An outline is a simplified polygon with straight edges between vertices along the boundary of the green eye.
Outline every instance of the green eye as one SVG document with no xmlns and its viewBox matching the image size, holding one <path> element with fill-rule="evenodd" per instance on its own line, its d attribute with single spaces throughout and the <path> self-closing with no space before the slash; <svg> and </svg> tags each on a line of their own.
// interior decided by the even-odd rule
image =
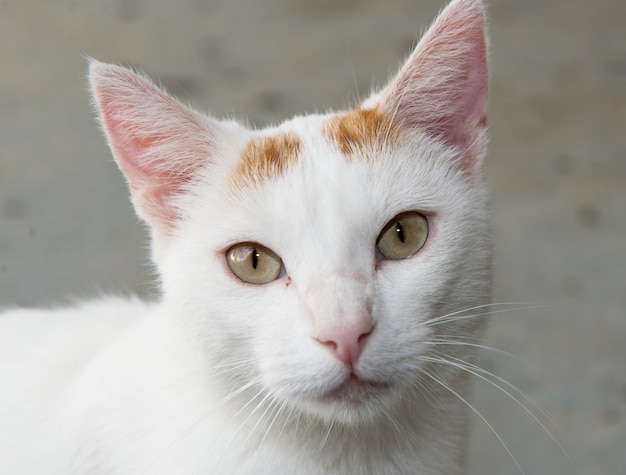
<svg viewBox="0 0 626 475">
<path fill-rule="evenodd" d="M 384 227 L 377 240 L 376 246 L 383 258 L 391 260 L 400 260 L 411 256 L 419 251 L 426 242 L 428 234 L 428 221 L 424 216 L 416 212 L 407 212 L 396 216 Z"/>
<path fill-rule="evenodd" d="M 253 284 L 265 284 L 274 281 L 280 276 L 282 265 L 281 259 L 271 250 L 261 245 L 254 243 L 244 243 L 240 244 L 236 244 L 227 251 L 226 256 L 228 266 L 235 276 L 245 282 Z"/>
</svg>

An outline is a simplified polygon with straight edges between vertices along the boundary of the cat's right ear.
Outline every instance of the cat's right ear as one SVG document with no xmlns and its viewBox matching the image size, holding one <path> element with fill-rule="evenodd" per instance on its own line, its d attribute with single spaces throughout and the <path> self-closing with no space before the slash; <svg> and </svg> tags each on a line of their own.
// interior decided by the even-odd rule
<svg viewBox="0 0 626 475">
<path fill-rule="evenodd" d="M 488 72 L 484 6 L 480 0 L 453 0 L 442 12 L 420 41 L 397 75 L 379 96 L 383 109 L 395 119 L 410 129 L 418 129 L 444 144 L 464 151 L 460 166 L 471 173 L 485 154 L 488 136 L 488 130 L 486 113 L 487 105 Z"/>
<path fill-rule="evenodd" d="M 218 124 L 177 101 L 145 77 L 123 67 L 90 60 L 89 77 L 92 92 L 102 126 L 115 159 L 128 181 L 134 206 L 139 216 L 149 223 L 158 234 L 167 233 L 174 225 L 178 217 L 173 201 L 176 195 L 183 193 L 197 170 L 210 162 L 221 142 Z"/>
</svg>

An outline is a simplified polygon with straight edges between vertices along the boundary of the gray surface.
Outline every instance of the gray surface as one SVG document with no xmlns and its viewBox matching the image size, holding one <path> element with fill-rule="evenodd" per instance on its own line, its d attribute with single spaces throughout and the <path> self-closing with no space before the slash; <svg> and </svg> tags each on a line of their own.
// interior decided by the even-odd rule
<svg viewBox="0 0 626 475">
<path fill-rule="evenodd" d="M 149 292 L 150 285 L 143 231 L 131 211 L 125 186 L 94 123 L 88 102 L 83 55 L 140 66 L 180 96 L 219 116 L 245 117 L 259 125 L 298 113 L 344 106 L 357 90 L 362 94 L 388 77 L 441 6 L 439 0 L 323 0 L 144 1 L 9 0 L 0 2 L 0 304 L 40 305 L 117 290 Z M 494 318 L 489 343 L 517 354 L 517 359 L 486 352 L 480 364 L 523 390 L 544 406 L 561 430 L 552 428 L 546 416 L 538 414 L 571 456 L 576 472 L 545 431 L 515 402 L 486 384 L 477 384 L 475 406 L 498 431 L 527 474 L 624 474 L 626 465 L 626 2 L 619 0 L 491 0 L 490 4 L 493 70 L 491 94 L 492 145 L 488 166 L 493 192 L 497 249 L 495 300 L 551 305 L 543 308 L 521 310 Z M 471 474 L 515 474 L 518 470 L 491 431 L 477 418 L 470 450 Z"/>
</svg>

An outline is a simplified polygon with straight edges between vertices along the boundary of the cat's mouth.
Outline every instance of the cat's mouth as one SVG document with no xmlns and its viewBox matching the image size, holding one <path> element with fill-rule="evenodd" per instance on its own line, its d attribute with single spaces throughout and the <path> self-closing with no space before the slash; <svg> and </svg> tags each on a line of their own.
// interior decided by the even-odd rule
<svg viewBox="0 0 626 475">
<path fill-rule="evenodd" d="M 349 378 L 339 386 L 325 394 L 320 398 L 323 402 L 336 403 L 340 402 L 345 403 L 360 404 L 380 397 L 389 390 L 390 385 L 386 383 L 365 380 L 351 373 Z"/>
</svg>

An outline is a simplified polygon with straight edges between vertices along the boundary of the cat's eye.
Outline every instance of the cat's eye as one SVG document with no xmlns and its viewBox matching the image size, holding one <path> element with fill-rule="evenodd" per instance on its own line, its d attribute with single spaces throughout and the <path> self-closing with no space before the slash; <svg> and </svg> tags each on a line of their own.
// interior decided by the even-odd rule
<svg viewBox="0 0 626 475">
<path fill-rule="evenodd" d="M 242 243 L 232 246 L 226 253 L 226 259 L 229 267 L 233 274 L 241 280 L 248 283 L 260 285 L 269 283 L 277 279 L 280 275 L 282 267 L 282 261 L 273 251 L 257 243 Z"/>
<path fill-rule="evenodd" d="M 419 251 L 426 242 L 428 234 L 428 221 L 426 217 L 419 213 L 415 212 L 407 212 L 398 215 L 391 220 L 383 229 L 378 238 L 376 244 L 377 249 L 384 259 L 395 260 L 404 259 L 411 256 Z"/>
</svg>

